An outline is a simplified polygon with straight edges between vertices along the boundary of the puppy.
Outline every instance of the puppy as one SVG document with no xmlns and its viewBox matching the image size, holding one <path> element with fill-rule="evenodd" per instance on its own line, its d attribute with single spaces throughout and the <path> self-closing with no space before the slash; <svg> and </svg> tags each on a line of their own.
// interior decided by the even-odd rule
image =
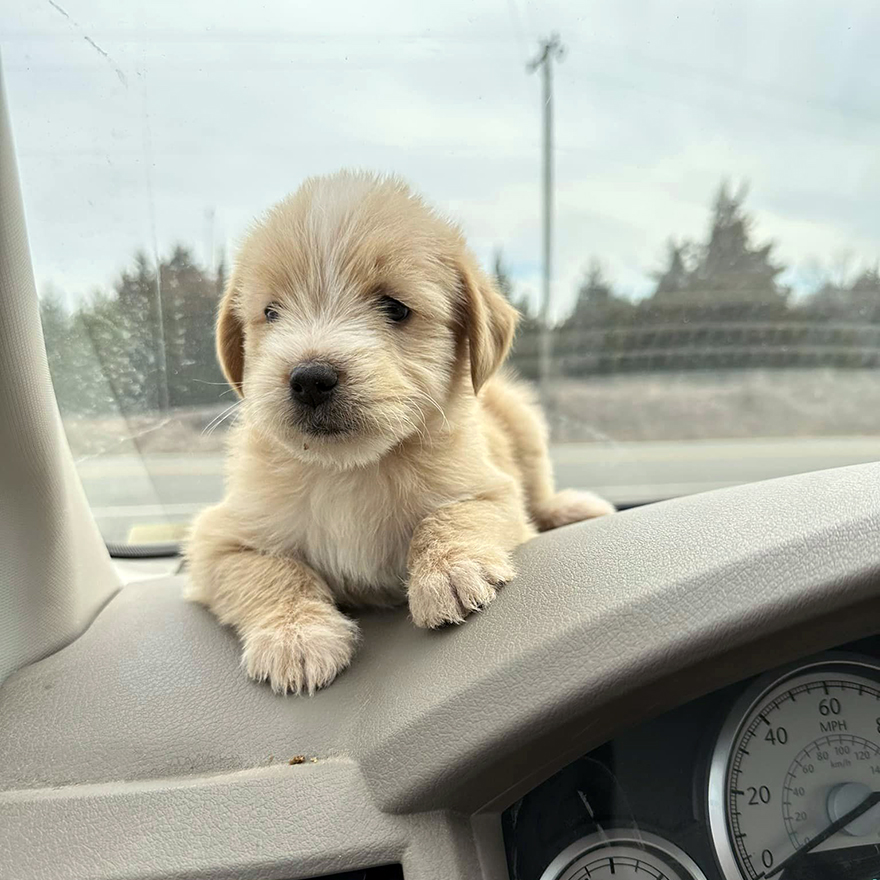
<svg viewBox="0 0 880 880">
<path fill-rule="evenodd" d="M 192 582 L 187 595 L 239 631 L 247 674 L 281 692 L 310 693 L 330 683 L 351 661 L 358 637 L 358 626 L 336 607 L 407 602 L 415 625 L 432 628 L 458 622 L 492 602 L 499 587 L 515 576 L 510 551 L 540 531 L 613 512 L 613 506 L 590 492 L 554 492 L 545 425 L 526 388 L 498 372 L 512 342 L 518 315 L 478 265 L 458 229 L 435 214 L 398 179 L 346 172 L 306 181 L 298 191 L 271 209 L 246 237 L 221 302 L 217 330 L 217 353 L 228 381 L 241 397 L 240 417 L 231 434 L 225 499 L 196 518 L 186 549 Z"/>
</svg>

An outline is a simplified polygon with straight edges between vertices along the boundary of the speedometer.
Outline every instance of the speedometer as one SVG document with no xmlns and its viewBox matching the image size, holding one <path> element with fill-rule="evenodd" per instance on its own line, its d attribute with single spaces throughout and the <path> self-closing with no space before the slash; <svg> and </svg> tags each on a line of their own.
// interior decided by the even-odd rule
<svg viewBox="0 0 880 880">
<path fill-rule="evenodd" d="M 844 655 L 827 655 L 757 682 L 734 707 L 719 736 L 710 768 L 708 805 L 710 826 L 720 866 L 727 880 L 762 880 L 813 877 L 823 880 L 859 880 L 877 876 L 880 855 L 880 666 L 871 659 Z"/>
</svg>

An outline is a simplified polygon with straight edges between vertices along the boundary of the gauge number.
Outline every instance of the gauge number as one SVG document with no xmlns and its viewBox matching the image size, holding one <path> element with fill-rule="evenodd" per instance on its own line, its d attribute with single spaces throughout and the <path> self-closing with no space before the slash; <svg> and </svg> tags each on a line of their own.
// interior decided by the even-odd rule
<svg viewBox="0 0 880 880">
<path fill-rule="evenodd" d="M 807 665 L 764 687 L 743 712 L 741 706 L 732 713 L 718 744 L 710 778 L 710 821 L 719 858 L 727 880 L 760 880 L 780 875 L 781 863 L 817 852 L 844 859 L 849 848 L 880 844 L 880 804 L 868 803 L 880 789 L 880 670 L 871 661 L 858 663 L 828 660 Z"/>
</svg>

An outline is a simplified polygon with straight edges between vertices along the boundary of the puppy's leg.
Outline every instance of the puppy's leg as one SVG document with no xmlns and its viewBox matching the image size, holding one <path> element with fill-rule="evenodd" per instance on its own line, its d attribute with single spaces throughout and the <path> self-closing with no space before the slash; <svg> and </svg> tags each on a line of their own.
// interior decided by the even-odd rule
<svg viewBox="0 0 880 880">
<path fill-rule="evenodd" d="M 412 619 L 420 627 L 434 628 L 449 623 L 461 623 L 468 614 L 489 604 L 495 597 L 497 588 L 516 575 L 509 555 L 514 548 L 535 534 L 526 517 L 523 504 L 517 492 L 512 489 L 490 496 L 443 505 L 423 520 L 414 533 L 409 552 L 408 567 L 409 573 L 408 598 Z"/>
<path fill-rule="evenodd" d="M 614 505 L 594 493 L 584 490 L 567 489 L 559 491 L 542 501 L 536 501 L 532 509 L 532 515 L 539 530 L 546 531 L 565 525 L 614 513 L 616 509 Z"/>
<path fill-rule="evenodd" d="M 350 663 L 358 638 L 358 627 L 335 607 L 328 586 L 310 567 L 292 558 L 265 554 L 244 546 L 235 540 L 228 512 L 221 505 L 204 511 L 194 524 L 187 551 L 191 580 L 187 598 L 204 604 L 224 623 L 235 627 L 243 643 L 242 663 L 250 677 L 258 681 L 268 681 L 275 692 L 314 693 L 316 689 L 328 685 Z"/>
<path fill-rule="evenodd" d="M 542 414 L 530 391 L 518 385 L 509 385 L 504 390 L 504 399 L 495 404 L 503 403 L 502 413 L 512 440 L 530 515 L 539 531 L 545 531 L 576 522 L 614 513 L 616 507 L 593 492 L 569 489 L 556 492 L 548 446 L 548 430 Z"/>
</svg>

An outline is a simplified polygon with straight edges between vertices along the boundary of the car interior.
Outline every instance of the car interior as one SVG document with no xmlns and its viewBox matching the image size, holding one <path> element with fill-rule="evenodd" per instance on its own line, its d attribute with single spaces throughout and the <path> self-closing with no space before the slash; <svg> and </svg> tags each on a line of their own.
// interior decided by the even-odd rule
<svg viewBox="0 0 880 880">
<path fill-rule="evenodd" d="M 418 631 L 403 608 L 362 612 L 363 642 L 353 665 L 332 686 L 310 698 L 280 697 L 242 675 L 236 634 L 181 597 L 187 576 L 171 544 L 138 567 L 138 548 L 108 548 L 86 497 L 59 413 L 47 360 L 8 105 L 0 94 L 0 575 L 0 877 L 10 880 L 233 880 L 388 880 L 807 880 L 872 880 L 880 870 L 880 463 L 826 469 L 629 506 L 617 514 L 543 533 L 516 551 L 519 574 L 489 609 L 461 626 Z"/>
</svg>

